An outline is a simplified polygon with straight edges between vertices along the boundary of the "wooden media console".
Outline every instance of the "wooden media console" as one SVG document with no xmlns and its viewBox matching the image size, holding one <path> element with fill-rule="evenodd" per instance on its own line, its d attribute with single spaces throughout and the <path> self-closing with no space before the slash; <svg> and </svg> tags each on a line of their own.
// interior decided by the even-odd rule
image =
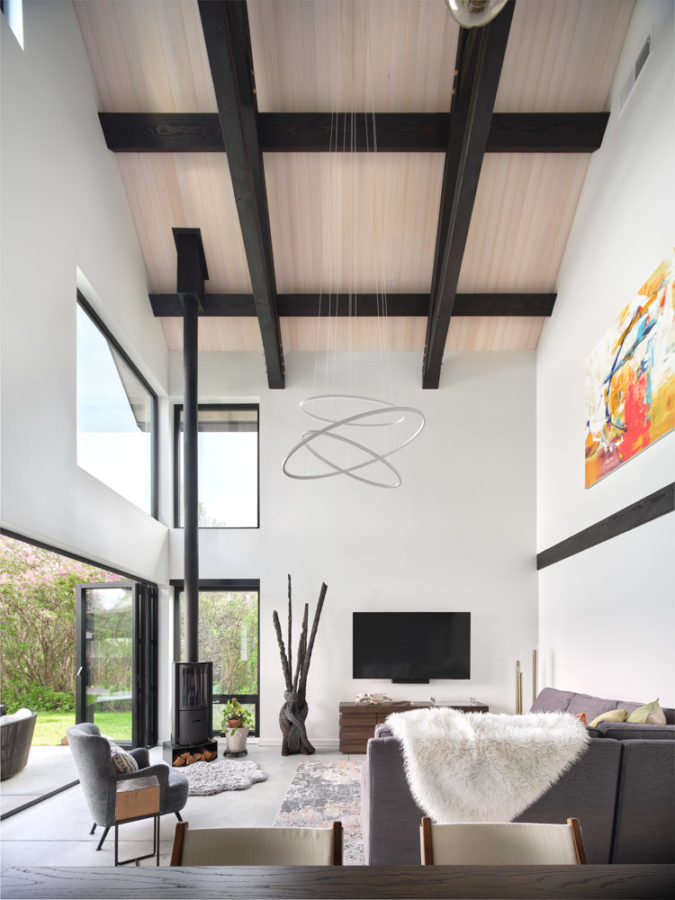
<svg viewBox="0 0 675 900">
<path fill-rule="evenodd" d="M 467 712 L 488 712 L 490 707 L 472 699 L 468 701 L 437 702 L 425 701 L 419 702 L 406 700 L 375 703 L 339 702 L 339 750 L 344 753 L 365 753 L 368 739 L 373 737 L 376 725 L 384 722 L 388 715 L 420 708 L 447 707 Z"/>
</svg>

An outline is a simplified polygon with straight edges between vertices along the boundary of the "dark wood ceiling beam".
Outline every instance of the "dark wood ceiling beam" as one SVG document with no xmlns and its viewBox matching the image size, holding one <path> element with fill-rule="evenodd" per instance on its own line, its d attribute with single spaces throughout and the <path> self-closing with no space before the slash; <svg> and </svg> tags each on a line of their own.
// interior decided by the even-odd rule
<svg viewBox="0 0 675 900">
<path fill-rule="evenodd" d="M 452 124 L 445 162 L 423 366 L 423 389 L 438 389 L 447 334 L 456 299 L 457 287 L 484 155 L 486 151 L 496 96 L 515 4 L 509 2 L 497 17 L 487 26 L 473 30 L 460 29 L 456 66 L 457 74 L 451 110 Z"/>
<path fill-rule="evenodd" d="M 283 388 L 285 383 L 283 355 L 277 304 L 270 226 L 262 157 L 257 134 L 257 108 L 252 80 L 253 67 L 246 4 L 244 0 L 199 0 L 199 10 L 216 98 L 221 132 L 230 172 L 265 355 L 269 388 Z"/>
<path fill-rule="evenodd" d="M 98 113 L 108 149 L 118 152 L 224 152 L 218 113 Z M 609 113 L 495 113 L 492 118 L 486 150 L 491 153 L 512 152 L 535 152 L 558 153 L 593 152 L 601 146 Z M 328 152 L 336 121 L 339 125 L 340 142 L 334 149 L 352 151 L 351 115 L 323 113 L 257 113 L 259 147 L 262 152 Z M 393 152 L 446 152 L 450 130 L 450 113 L 377 113 L 375 119 L 378 150 Z M 354 145 L 358 151 L 373 150 L 372 117 L 359 114 L 355 116 Z"/>
<path fill-rule="evenodd" d="M 338 295 L 306 294 L 277 294 L 278 315 L 285 317 L 349 316 L 370 317 L 382 315 L 382 298 L 374 294 Z M 454 316 L 517 316 L 544 317 L 551 316 L 556 297 L 555 293 L 472 293 L 466 294 L 458 293 L 455 298 Z M 256 315 L 253 294 L 214 294 L 203 294 L 199 316 L 205 317 L 246 317 Z M 429 309 L 430 295 L 426 293 L 393 293 L 386 296 L 387 317 L 427 317 Z M 150 300 L 154 315 L 158 317 L 176 317 L 183 314 L 179 294 L 150 293 Z"/>
</svg>

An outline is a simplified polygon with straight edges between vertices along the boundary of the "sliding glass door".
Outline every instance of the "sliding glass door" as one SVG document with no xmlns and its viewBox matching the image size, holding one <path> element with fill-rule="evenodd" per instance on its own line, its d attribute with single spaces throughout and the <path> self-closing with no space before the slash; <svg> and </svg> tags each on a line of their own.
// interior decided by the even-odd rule
<svg viewBox="0 0 675 900">
<path fill-rule="evenodd" d="M 100 727 L 100 731 L 122 744 L 137 746 L 148 746 L 156 743 L 156 677 L 157 669 L 156 646 L 156 589 L 152 586 L 135 582 L 118 582 L 111 584 L 80 584 L 77 589 L 77 635 L 76 722 L 92 722 Z"/>
</svg>

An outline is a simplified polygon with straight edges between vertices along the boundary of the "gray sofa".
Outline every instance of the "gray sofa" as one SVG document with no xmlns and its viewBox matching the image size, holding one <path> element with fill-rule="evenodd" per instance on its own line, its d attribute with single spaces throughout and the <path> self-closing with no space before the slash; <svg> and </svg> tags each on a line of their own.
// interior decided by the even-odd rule
<svg viewBox="0 0 675 900">
<path fill-rule="evenodd" d="M 521 822 L 565 822 L 568 815 L 579 818 L 590 863 L 674 863 L 675 857 L 675 709 L 664 709 L 667 725 L 641 725 L 603 722 L 597 729 L 589 729 L 591 740 L 585 753 L 550 789 L 515 820 Z M 401 746 L 385 723 L 376 727 L 375 737 L 369 740 L 361 777 L 361 822 L 367 863 L 373 865 L 402 865 L 419 863 L 419 823 L 423 812 L 413 799 L 404 773 Z M 538 695 L 530 711 L 585 712 L 589 722 L 602 712 L 618 708 L 632 711 L 643 704 L 605 699 L 547 688 Z"/>
<path fill-rule="evenodd" d="M 4 780 L 11 777 L 21 771 L 27 764 L 31 746 L 37 715 L 24 708 L 12 715 L 3 715 L 0 719 L 0 779 Z"/>
</svg>

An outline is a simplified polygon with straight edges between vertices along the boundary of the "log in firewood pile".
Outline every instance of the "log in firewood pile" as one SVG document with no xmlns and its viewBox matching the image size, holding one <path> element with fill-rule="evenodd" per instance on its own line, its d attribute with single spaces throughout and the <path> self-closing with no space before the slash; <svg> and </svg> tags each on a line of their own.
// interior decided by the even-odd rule
<svg viewBox="0 0 675 900">
<path fill-rule="evenodd" d="M 216 751 L 205 750 L 194 754 L 187 751 L 174 758 L 173 762 L 173 766 L 186 766 L 201 761 L 212 761 L 218 756 Z"/>
</svg>

